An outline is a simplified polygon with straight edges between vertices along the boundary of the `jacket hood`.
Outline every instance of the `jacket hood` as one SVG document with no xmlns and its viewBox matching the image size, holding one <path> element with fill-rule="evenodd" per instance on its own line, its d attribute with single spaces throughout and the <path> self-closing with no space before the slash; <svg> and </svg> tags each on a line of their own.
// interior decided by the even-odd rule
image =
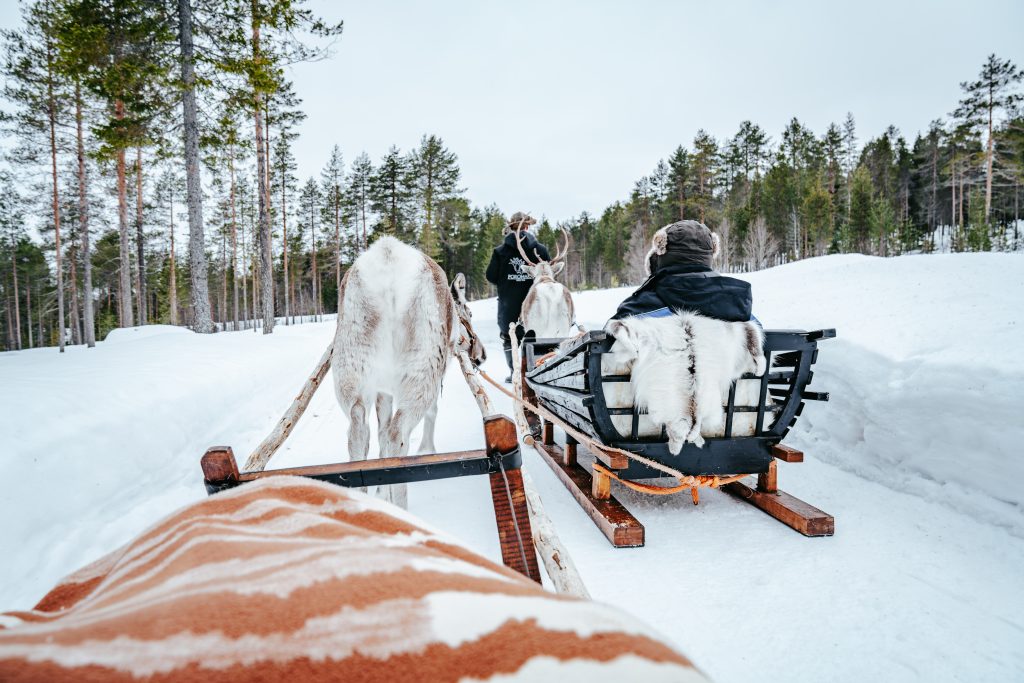
<svg viewBox="0 0 1024 683">
<path fill-rule="evenodd" d="M 539 246 L 539 242 L 532 232 L 524 232 L 522 241 L 524 252 Z M 516 241 L 516 233 L 512 232 L 505 236 L 504 240 L 504 244 L 517 252 Z"/>
</svg>

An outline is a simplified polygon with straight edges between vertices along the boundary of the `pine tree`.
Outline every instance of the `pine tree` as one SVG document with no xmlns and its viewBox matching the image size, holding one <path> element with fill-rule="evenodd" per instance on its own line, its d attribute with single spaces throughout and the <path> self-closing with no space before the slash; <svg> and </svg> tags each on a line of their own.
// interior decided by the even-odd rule
<svg viewBox="0 0 1024 683">
<path fill-rule="evenodd" d="M 710 214 L 714 199 L 714 191 L 717 178 L 719 159 L 719 153 L 718 144 L 715 138 L 701 128 L 694 137 L 692 163 L 694 179 L 696 184 L 694 196 L 698 220 L 706 224 L 710 219 Z"/>
<path fill-rule="evenodd" d="M 668 163 L 669 170 L 668 181 L 670 189 L 670 195 L 667 199 L 668 203 L 674 210 L 671 220 L 684 220 L 687 216 L 686 212 L 688 201 L 687 193 L 690 185 L 690 153 L 680 144 L 669 158 Z"/>
<path fill-rule="evenodd" d="M 294 284 L 292 280 L 292 265 L 289 260 L 288 211 L 289 198 L 293 194 L 297 180 L 295 173 L 297 166 L 290 145 L 297 135 L 287 128 L 282 128 L 274 144 L 272 161 L 274 173 L 273 177 L 275 194 L 280 198 L 280 214 L 283 246 L 282 259 L 284 314 L 286 322 L 293 322 L 291 304 L 294 297 Z"/>
<path fill-rule="evenodd" d="M 329 160 L 321 172 L 321 189 L 324 199 L 323 208 L 324 212 L 323 219 L 333 227 L 335 286 L 336 291 L 340 291 L 342 252 L 341 225 L 343 198 L 344 167 L 342 154 L 337 144 L 333 146 Z"/>
<path fill-rule="evenodd" d="M 852 200 L 852 175 L 857 163 L 857 147 L 856 124 L 852 113 L 848 112 L 842 127 L 843 155 L 843 168 L 846 179 L 846 210 L 847 216 L 849 216 Z"/>
<path fill-rule="evenodd" d="M 826 189 L 830 197 L 828 222 L 827 239 L 832 240 L 838 226 L 838 217 L 837 204 L 841 203 L 837 199 L 843 166 L 843 136 L 838 126 L 834 123 L 829 126 L 821 140 L 821 148 L 825 172 L 824 179 Z M 823 253 L 824 245 L 819 248 L 818 253 Z"/>
<path fill-rule="evenodd" d="M 65 112 L 62 104 L 67 99 L 59 67 L 59 28 L 62 18 L 53 0 L 44 0 L 33 5 L 23 5 L 23 18 L 25 25 L 24 31 L 5 31 L 3 35 L 6 46 L 5 72 L 8 77 L 4 92 L 5 97 L 19 106 L 14 115 L 6 117 L 14 134 L 19 137 L 26 148 L 34 148 L 40 152 L 45 149 L 48 156 L 50 177 L 49 198 L 54 240 L 57 285 L 56 294 L 58 345 L 60 352 L 64 351 L 65 314 L 60 199 L 58 176 L 58 147 L 57 128 L 63 121 Z"/>
<path fill-rule="evenodd" d="M 853 172 L 850 184 L 850 206 L 845 243 L 847 249 L 864 253 L 870 253 L 871 213 L 874 201 L 874 189 L 869 170 L 864 166 L 859 164 Z"/>
<path fill-rule="evenodd" d="M 990 220 L 992 200 L 993 174 L 994 159 L 996 154 L 994 128 L 996 116 L 1001 111 L 1012 111 L 1016 104 L 1024 100 L 1024 95 L 1015 92 L 1015 88 L 1024 78 L 1024 71 L 1019 70 L 1010 60 L 999 59 L 995 54 L 990 54 L 981 70 L 978 80 L 971 82 L 963 82 L 959 85 L 965 94 L 953 115 L 973 128 L 982 128 L 986 130 L 985 162 L 986 176 L 984 214 L 986 222 Z"/>
<path fill-rule="evenodd" d="M 370 196 L 372 209 L 379 217 L 374 229 L 376 233 L 390 235 L 408 243 L 415 243 L 416 237 L 410 215 L 412 209 L 413 189 L 410 157 L 401 154 L 397 147 L 392 146 L 381 161 L 370 180 Z"/>
<path fill-rule="evenodd" d="M 8 313 L 7 320 L 10 329 L 6 349 L 23 349 L 21 303 L 21 294 L 24 287 L 24 276 L 19 283 L 19 269 L 23 268 L 19 260 L 19 253 L 22 243 L 28 241 L 24 225 L 24 219 L 21 209 L 22 201 L 15 188 L 11 176 L 4 172 L 0 176 L 0 256 L 0 268 L 10 265 L 11 288 L 9 300 L 13 300 L 13 316 Z M 31 322 L 29 318 L 28 331 L 31 336 Z M 4 289 L 5 281 L 0 289 Z"/>
<path fill-rule="evenodd" d="M 272 333 L 274 325 L 273 269 L 273 253 L 270 210 L 268 122 L 265 118 L 268 110 L 268 98 L 284 92 L 287 85 L 283 78 L 282 65 L 322 58 L 330 53 L 331 46 L 308 46 L 298 38 L 301 32 L 320 38 L 335 38 L 341 34 L 344 24 L 328 25 L 303 6 L 303 0 L 232 0 L 231 11 L 213 13 L 225 18 L 225 26 L 217 27 L 222 55 L 218 60 L 218 69 L 243 77 L 238 96 L 249 103 L 254 123 L 257 166 L 258 232 L 261 261 L 260 271 L 264 334 Z"/>
<path fill-rule="evenodd" d="M 308 229 L 310 236 L 311 278 L 312 297 L 314 304 L 312 313 L 319 317 L 322 313 L 322 293 L 320 289 L 320 281 L 317 255 L 318 249 L 316 237 L 318 230 L 318 217 L 322 210 L 323 198 L 318 182 L 311 176 L 303 186 L 299 199 L 299 216 L 297 222 L 303 232 Z"/>
<path fill-rule="evenodd" d="M 171 85 L 171 64 L 164 47 L 173 41 L 176 19 L 166 6 L 142 0 L 113 0 L 107 3 L 99 3 L 92 0 L 69 0 L 67 15 L 60 27 L 61 46 L 68 56 L 68 63 L 76 65 L 84 86 L 103 101 L 112 115 L 95 130 L 103 145 L 101 153 L 117 162 L 118 228 L 121 236 L 120 311 L 122 327 L 133 325 L 130 245 L 128 231 L 127 181 L 126 150 L 145 143 L 154 118 L 166 108 Z"/>
<path fill-rule="evenodd" d="M 418 205 L 422 218 L 420 241 L 420 249 L 436 260 L 440 260 L 442 247 L 450 256 L 453 246 L 449 242 L 448 236 L 438 229 L 436 217 L 437 205 L 454 198 L 460 194 L 458 186 L 460 171 L 456 155 L 445 148 L 442 140 L 436 135 L 423 135 L 419 149 L 409 156 L 409 173 L 415 201 Z"/>
<path fill-rule="evenodd" d="M 355 225 L 357 252 L 367 249 L 368 243 L 368 215 L 372 209 L 372 183 L 376 174 L 368 155 L 364 151 L 354 160 L 346 180 L 346 187 L 344 195 L 344 204 L 349 223 Z"/>
</svg>

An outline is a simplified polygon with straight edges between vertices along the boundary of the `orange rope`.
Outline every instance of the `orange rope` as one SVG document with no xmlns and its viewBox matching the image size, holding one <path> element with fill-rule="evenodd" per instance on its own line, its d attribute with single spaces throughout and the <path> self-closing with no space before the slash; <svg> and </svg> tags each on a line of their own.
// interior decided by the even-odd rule
<svg viewBox="0 0 1024 683">
<path fill-rule="evenodd" d="M 669 495 L 689 489 L 695 505 L 699 502 L 699 487 L 715 488 L 744 478 L 751 475 L 743 474 L 721 477 L 714 475 L 684 475 L 680 471 L 653 460 L 625 450 L 604 445 L 581 433 L 544 408 L 533 405 L 509 391 L 493 379 L 484 371 L 478 368 L 479 374 L 489 383 L 514 401 L 518 402 L 535 414 L 561 427 L 564 431 L 593 452 L 618 453 L 662 472 L 677 479 L 680 483 L 676 486 L 662 487 L 639 483 L 624 479 L 597 461 L 593 463 L 594 470 L 618 481 L 632 490 L 653 495 Z"/>
<path fill-rule="evenodd" d="M 699 487 L 717 488 L 723 485 L 737 481 L 749 475 L 735 475 L 723 478 L 716 475 L 696 475 L 692 477 L 695 481 L 681 484 L 670 487 L 663 487 L 640 483 L 621 478 L 617 474 L 600 463 L 596 462 L 593 465 L 594 470 L 619 482 L 631 489 L 638 492 L 654 495 L 669 495 L 689 489 L 695 505 L 699 503 Z"/>
</svg>

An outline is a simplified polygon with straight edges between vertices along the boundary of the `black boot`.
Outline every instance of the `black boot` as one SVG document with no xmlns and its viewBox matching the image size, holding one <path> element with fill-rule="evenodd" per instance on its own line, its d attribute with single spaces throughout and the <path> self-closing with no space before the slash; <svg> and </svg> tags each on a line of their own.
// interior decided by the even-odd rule
<svg viewBox="0 0 1024 683">
<path fill-rule="evenodd" d="M 505 347 L 504 350 L 506 360 L 509 367 L 509 376 L 505 379 L 505 383 L 511 383 L 512 379 L 511 374 L 513 370 L 513 363 L 512 352 L 511 347 Z"/>
</svg>

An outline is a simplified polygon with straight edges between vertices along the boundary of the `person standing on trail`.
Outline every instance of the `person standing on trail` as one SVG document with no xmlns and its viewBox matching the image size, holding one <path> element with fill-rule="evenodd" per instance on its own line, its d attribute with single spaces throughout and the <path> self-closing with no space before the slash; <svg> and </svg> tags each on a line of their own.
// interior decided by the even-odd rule
<svg viewBox="0 0 1024 683">
<path fill-rule="evenodd" d="M 760 324 L 752 314 L 752 296 L 750 283 L 717 273 L 711 265 L 720 247 L 719 237 L 704 224 L 694 220 L 683 220 L 663 227 L 655 233 L 645 263 L 646 281 L 620 305 L 612 320 L 633 316 L 662 317 L 681 311 L 687 311 L 729 322 L 754 321 Z"/>
<path fill-rule="evenodd" d="M 487 280 L 496 285 L 498 294 L 498 304 L 497 321 L 506 359 L 510 370 L 506 383 L 511 382 L 512 359 L 511 342 L 509 334 L 509 323 L 518 322 L 523 302 L 533 283 L 533 276 L 524 268 L 526 264 L 520 255 L 516 243 L 516 229 L 521 226 L 521 244 L 525 253 L 530 254 L 536 253 L 541 260 L 550 260 L 549 252 L 528 229 L 533 224 L 537 221 L 527 214 L 520 212 L 515 212 L 503 230 L 504 240 L 493 252 L 486 274 Z M 520 337 L 523 333 L 521 327 L 517 327 L 517 333 Z"/>
</svg>

